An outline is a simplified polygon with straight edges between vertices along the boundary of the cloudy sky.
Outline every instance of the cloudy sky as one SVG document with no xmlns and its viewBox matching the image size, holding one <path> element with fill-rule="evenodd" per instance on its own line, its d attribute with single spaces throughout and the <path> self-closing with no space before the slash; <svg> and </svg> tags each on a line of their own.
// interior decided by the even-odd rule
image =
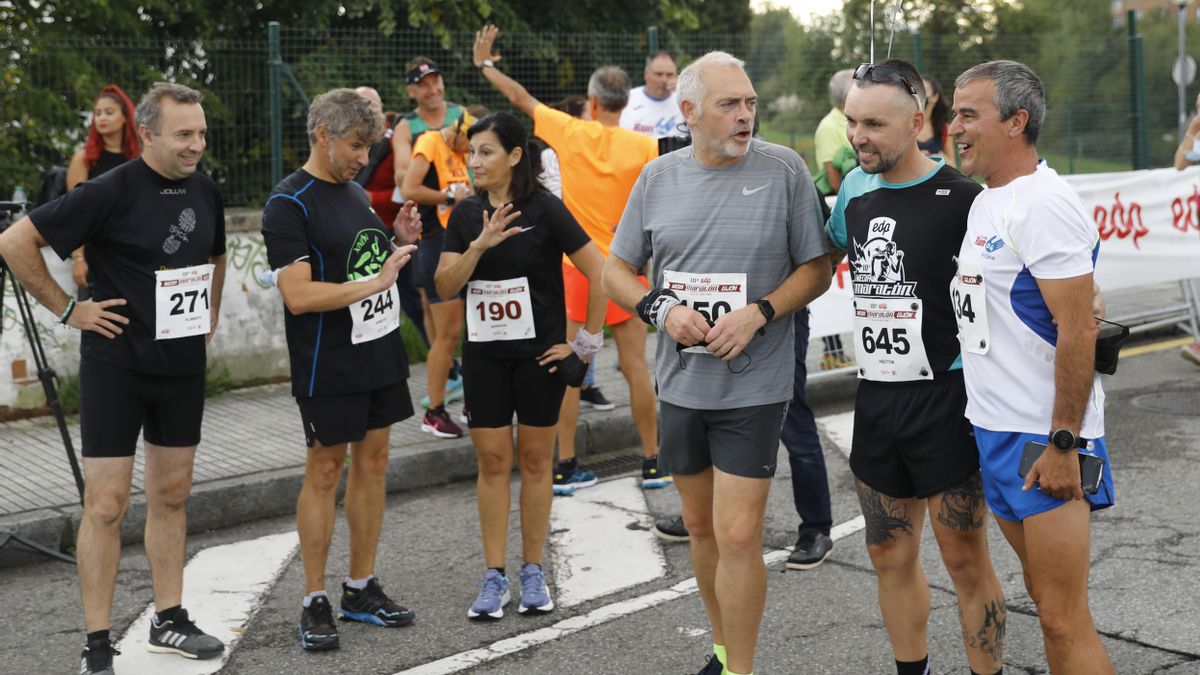
<svg viewBox="0 0 1200 675">
<path fill-rule="evenodd" d="M 756 10 L 764 9 L 769 5 L 788 8 L 799 20 L 804 21 L 814 15 L 822 15 L 838 10 L 842 7 L 842 0 L 752 0 L 751 5 Z"/>
</svg>

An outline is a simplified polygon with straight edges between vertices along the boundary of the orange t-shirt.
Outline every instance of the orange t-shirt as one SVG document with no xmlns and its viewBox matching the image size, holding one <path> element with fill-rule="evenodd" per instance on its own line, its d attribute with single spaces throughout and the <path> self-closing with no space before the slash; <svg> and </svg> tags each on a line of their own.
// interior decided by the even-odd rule
<svg viewBox="0 0 1200 675">
<path fill-rule="evenodd" d="M 413 147 L 413 157 L 419 155 L 425 158 L 436 171 L 438 180 L 438 189 L 444 191 L 453 184 L 471 185 L 466 164 L 466 154 L 455 153 L 449 146 L 439 130 L 428 130 L 419 136 Z M 447 225 L 453 207 L 445 205 L 437 205 L 437 216 L 443 228 Z"/>
<path fill-rule="evenodd" d="M 657 142 L 648 136 L 621 128 L 604 126 L 598 122 L 583 120 L 539 103 L 533 114 L 535 124 L 534 133 L 556 151 L 561 169 L 563 202 L 604 256 L 608 256 L 615 229 L 622 215 L 630 193 L 644 165 L 658 156 Z"/>
</svg>

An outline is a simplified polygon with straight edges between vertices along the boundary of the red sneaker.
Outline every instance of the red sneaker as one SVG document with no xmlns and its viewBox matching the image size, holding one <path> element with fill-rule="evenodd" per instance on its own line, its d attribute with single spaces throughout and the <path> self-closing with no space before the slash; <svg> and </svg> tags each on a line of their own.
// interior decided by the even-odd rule
<svg viewBox="0 0 1200 675">
<path fill-rule="evenodd" d="M 450 418 L 443 405 L 429 410 L 425 414 L 421 427 L 422 431 L 440 438 L 459 438 L 463 437 L 463 432 Z"/>
</svg>

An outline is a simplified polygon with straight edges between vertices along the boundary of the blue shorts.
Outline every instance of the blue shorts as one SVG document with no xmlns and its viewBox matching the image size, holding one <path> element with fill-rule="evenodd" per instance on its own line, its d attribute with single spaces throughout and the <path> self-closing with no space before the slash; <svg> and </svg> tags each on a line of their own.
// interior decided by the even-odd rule
<svg viewBox="0 0 1200 675">
<path fill-rule="evenodd" d="M 1024 479 L 1017 474 L 1023 449 L 1027 442 L 1034 441 L 1046 444 L 1049 436 L 1029 433 L 991 431 L 975 426 L 975 438 L 978 446 L 982 479 L 986 502 L 993 513 L 1006 520 L 1017 522 L 1057 508 L 1067 502 L 1046 494 L 1035 487 L 1023 492 Z M 1104 439 L 1100 438 L 1089 442 L 1088 453 L 1096 455 L 1104 460 L 1100 487 L 1095 495 L 1083 494 L 1093 511 L 1111 507 L 1115 501 L 1111 464 Z"/>
</svg>

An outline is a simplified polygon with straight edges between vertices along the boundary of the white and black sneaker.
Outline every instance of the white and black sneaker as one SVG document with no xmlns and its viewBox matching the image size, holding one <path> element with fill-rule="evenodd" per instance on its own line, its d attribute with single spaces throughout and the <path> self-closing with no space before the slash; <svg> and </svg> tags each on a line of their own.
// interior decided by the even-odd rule
<svg viewBox="0 0 1200 675">
<path fill-rule="evenodd" d="M 113 662 L 113 656 L 121 653 L 112 647 L 109 641 L 105 641 L 88 644 L 82 652 L 82 661 L 79 673 L 83 675 L 114 675 Z"/>
<path fill-rule="evenodd" d="M 152 615 L 149 640 L 147 651 L 159 653 L 175 653 L 187 658 L 204 660 L 219 656 L 224 650 L 225 646 L 220 640 L 203 632 L 188 618 L 187 609 L 178 609 L 173 619 L 158 624 L 156 615 Z"/>
<path fill-rule="evenodd" d="M 332 606 L 327 596 L 321 595 L 312 599 L 308 607 L 303 607 L 299 627 L 300 646 L 306 651 L 322 651 L 338 649 L 340 644 L 340 639 L 336 624 L 334 620 Z"/>
</svg>

